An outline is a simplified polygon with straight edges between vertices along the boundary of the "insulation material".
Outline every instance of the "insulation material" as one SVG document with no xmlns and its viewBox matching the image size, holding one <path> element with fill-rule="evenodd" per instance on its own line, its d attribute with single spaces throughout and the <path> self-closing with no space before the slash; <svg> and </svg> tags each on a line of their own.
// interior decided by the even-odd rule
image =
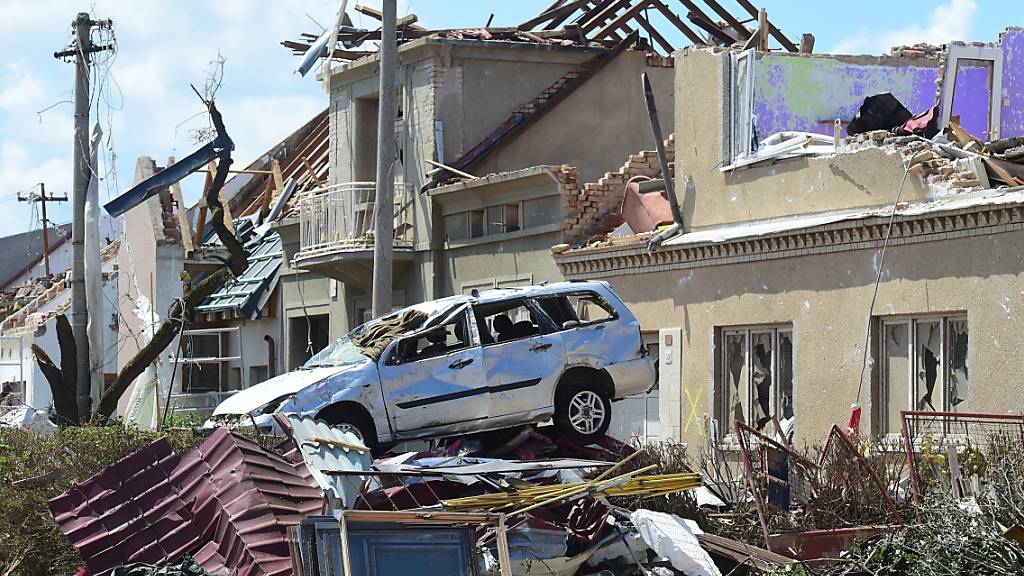
<svg viewBox="0 0 1024 576">
<path fill-rule="evenodd" d="M 159 413 L 158 406 L 160 390 L 157 375 L 161 362 L 159 358 L 150 364 L 136 380 L 130 394 L 124 420 L 144 429 L 156 429 L 159 419 Z M 159 319 L 152 310 L 152 304 L 146 296 L 140 293 L 137 298 L 136 306 L 133 311 L 140 320 L 142 328 L 141 333 L 143 346 L 149 342 L 153 337 Z"/>
<path fill-rule="evenodd" d="M 103 283 L 100 254 L 101 250 L 99 229 L 100 223 L 100 208 L 98 204 L 98 185 L 99 179 L 96 169 L 98 165 L 98 150 L 102 133 L 101 126 L 97 122 L 93 127 L 90 145 L 90 159 L 93 172 L 90 178 L 85 200 L 85 236 L 84 240 L 85 260 L 85 281 L 86 303 L 88 312 L 87 333 L 89 344 L 90 394 L 93 404 L 98 403 L 103 387 L 103 359 L 105 348 L 103 340 Z"/>
<path fill-rule="evenodd" d="M 721 573 L 708 554 L 700 545 L 696 535 L 702 532 L 693 524 L 675 515 L 640 509 L 630 513 L 630 520 L 641 535 L 648 546 L 660 557 L 667 558 L 675 569 L 682 571 L 689 576 L 721 576 Z"/>
<path fill-rule="evenodd" d="M 20 428 L 33 431 L 42 436 L 53 436 L 57 429 L 57 427 L 48 417 L 45 411 L 34 409 L 28 406 L 19 406 L 11 409 L 2 415 L 0 415 L 0 428 Z"/>
</svg>

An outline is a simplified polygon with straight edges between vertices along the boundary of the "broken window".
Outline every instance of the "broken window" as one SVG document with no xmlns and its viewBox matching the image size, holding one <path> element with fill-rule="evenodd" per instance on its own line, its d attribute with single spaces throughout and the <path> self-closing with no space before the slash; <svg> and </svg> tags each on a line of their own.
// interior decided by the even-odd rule
<svg viewBox="0 0 1024 576">
<path fill-rule="evenodd" d="M 881 325 L 882 341 L 881 352 L 882 356 L 880 386 L 881 406 L 880 423 L 881 433 L 898 433 L 901 428 L 901 410 L 960 412 L 969 411 L 968 329 L 966 316 L 883 320 Z"/>
<path fill-rule="evenodd" d="M 403 363 L 439 356 L 467 348 L 470 343 L 468 325 L 467 312 L 463 311 L 445 323 L 417 335 L 401 341 L 398 347 L 398 359 Z"/>
<path fill-rule="evenodd" d="M 482 345 L 486 346 L 519 339 L 550 332 L 549 328 L 541 322 L 538 316 L 525 300 L 512 300 L 473 306 Z"/>
<path fill-rule="evenodd" d="M 547 296 L 536 299 L 538 303 L 556 326 L 566 329 L 580 325 L 593 324 L 614 319 L 619 317 L 613 306 L 597 293 L 586 291 L 581 291 L 568 294 Z M 566 322 L 573 322 L 567 326 Z"/>
<path fill-rule="evenodd" d="M 479 209 L 458 212 L 444 216 L 443 220 L 447 241 L 454 241 L 490 236 L 521 230 L 521 203 L 508 203 L 490 206 Z"/>
<path fill-rule="evenodd" d="M 776 430 L 775 420 L 788 437 L 792 434 L 794 414 L 793 358 L 792 331 L 788 328 L 766 328 L 724 329 L 721 334 L 721 365 L 716 394 L 716 418 L 720 424 L 719 429 L 721 438 L 731 434 L 737 421 L 750 425 L 756 429 L 772 435 Z"/>
</svg>

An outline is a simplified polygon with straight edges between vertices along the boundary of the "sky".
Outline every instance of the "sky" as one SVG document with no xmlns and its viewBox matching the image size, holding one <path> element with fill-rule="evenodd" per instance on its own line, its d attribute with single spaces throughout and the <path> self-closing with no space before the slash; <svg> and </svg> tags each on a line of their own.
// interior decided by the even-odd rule
<svg viewBox="0 0 1024 576">
<path fill-rule="evenodd" d="M 202 88 L 217 60 L 223 59 L 223 80 L 215 99 L 236 146 L 235 165 L 246 165 L 329 104 L 312 74 L 304 79 L 293 73 L 297 60 L 280 42 L 333 24 L 340 0 L 95 0 L 91 3 L 66 0 L 0 0 L 0 178 L 0 237 L 40 227 L 35 207 L 15 200 L 18 192 L 30 192 L 42 181 L 49 193 L 71 195 L 74 65 L 55 59 L 52 54 L 70 44 L 70 23 L 78 11 L 88 10 L 95 19 L 112 19 L 116 51 L 98 56 L 91 119 L 104 129 L 100 167 L 100 196 L 103 203 L 131 186 L 137 157 L 148 154 L 162 166 L 171 155 L 181 158 L 196 148 L 195 132 L 209 125 L 202 105 L 188 84 Z M 753 0 L 767 9 L 770 20 L 796 42 L 804 31 L 816 35 L 815 52 L 882 54 L 894 45 L 919 42 L 942 43 L 952 40 L 994 41 L 1007 25 L 1024 25 L 1024 21 L 1006 20 L 1019 11 L 1019 0 L 860 0 L 856 2 L 827 0 Z M 416 13 L 421 24 L 432 28 L 481 27 L 493 12 L 493 26 L 515 25 L 542 12 L 552 0 L 399 0 L 399 14 Z M 201 191 L 202 175 L 192 175 L 183 182 L 186 203 L 191 204 Z M 49 206 L 50 219 L 58 223 L 71 221 L 70 202 Z M 354 13 L 355 25 L 371 28 L 376 22 Z M 733 15 L 743 13 L 733 0 L 719 0 Z M 668 0 L 675 13 L 686 16 L 680 1 Z M 363 0 L 365 4 L 380 6 L 380 0 Z"/>
</svg>

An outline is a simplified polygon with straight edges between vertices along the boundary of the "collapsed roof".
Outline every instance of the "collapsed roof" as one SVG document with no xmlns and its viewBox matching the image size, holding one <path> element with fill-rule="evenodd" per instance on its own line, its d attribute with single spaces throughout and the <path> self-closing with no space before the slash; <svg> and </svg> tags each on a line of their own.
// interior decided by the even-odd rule
<svg viewBox="0 0 1024 576">
<path fill-rule="evenodd" d="M 796 53 L 800 49 L 777 27 L 767 20 L 767 15 L 747 0 L 735 0 L 742 14 L 737 17 L 715 0 L 678 0 L 679 8 L 685 9 L 685 19 L 676 13 L 670 0 L 557 0 L 537 16 L 516 26 L 506 27 L 492 27 L 489 20 L 485 26 L 450 29 L 428 29 L 419 25 L 415 14 L 408 15 L 397 22 L 399 44 L 421 38 L 461 39 L 580 46 L 589 45 L 611 47 L 636 31 L 667 54 L 687 44 L 728 46 L 737 45 L 750 46 L 759 45 L 765 50 L 769 35 L 785 50 Z M 299 54 L 306 54 L 311 48 L 322 52 L 318 55 L 341 60 L 355 60 L 375 54 L 376 49 L 368 50 L 365 42 L 381 40 L 381 28 L 371 29 L 355 28 L 346 14 L 332 47 L 328 50 L 327 31 L 318 34 L 302 33 L 299 41 L 285 41 L 281 44 Z M 367 6 L 355 5 L 355 11 L 381 21 L 381 12 Z"/>
</svg>

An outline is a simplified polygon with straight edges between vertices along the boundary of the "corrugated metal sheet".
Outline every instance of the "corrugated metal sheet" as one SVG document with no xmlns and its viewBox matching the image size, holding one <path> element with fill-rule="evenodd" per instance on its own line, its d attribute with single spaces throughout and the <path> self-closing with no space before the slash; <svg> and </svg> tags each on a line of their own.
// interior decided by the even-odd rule
<svg viewBox="0 0 1024 576">
<path fill-rule="evenodd" d="M 252 246 L 247 248 L 249 252 L 249 266 L 241 276 L 224 284 L 207 297 L 195 310 L 199 312 L 207 313 L 228 310 L 238 310 L 241 315 L 248 318 L 254 318 L 262 308 L 277 282 L 283 256 L 282 244 L 277 231 L 271 231 Z"/>
<path fill-rule="evenodd" d="M 129 561 L 162 564 L 176 560 L 189 551 L 207 571 L 252 576 L 290 575 L 292 569 L 285 528 L 297 524 L 303 516 L 323 511 L 322 492 L 292 444 L 283 454 L 268 450 L 223 428 L 215 431 L 201 446 L 181 457 L 174 454 L 165 438 L 157 441 L 50 501 L 51 512 L 63 532 L 83 556 L 91 574 L 102 575 Z"/>
<path fill-rule="evenodd" d="M 311 418 L 280 415 L 274 415 L 279 418 L 286 418 L 291 429 L 290 433 L 314 479 L 324 491 L 328 491 L 347 508 L 352 508 L 359 494 L 364 477 L 331 475 L 324 472 L 331 471 L 369 470 L 372 458 L 368 449 L 362 450 L 350 449 L 344 446 L 362 446 L 361 442 L 351 433 L 347 433 Z"/>
</svg>

